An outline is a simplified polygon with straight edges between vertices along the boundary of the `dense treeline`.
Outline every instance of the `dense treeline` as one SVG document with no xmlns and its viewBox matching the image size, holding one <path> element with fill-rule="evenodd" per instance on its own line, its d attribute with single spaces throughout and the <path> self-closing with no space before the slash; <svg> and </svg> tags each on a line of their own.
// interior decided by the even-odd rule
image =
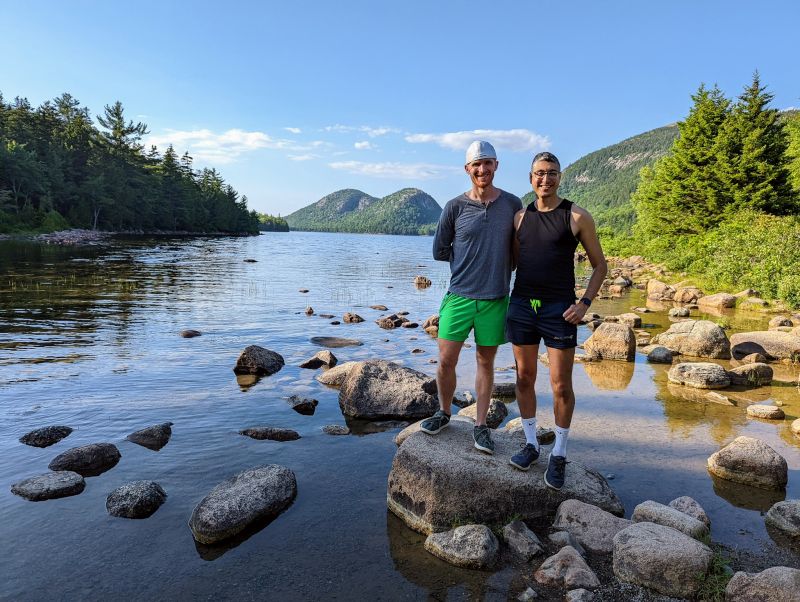
<svg viewBox="0 0 800 602">
<path fill-rule="evenodd" d="M 605 237 L 604 244 L 610 252 L 639 254 L 695 276 L 707 287 L 732 290 L 752 287 L 768 298 L 778 298 L 800 307 L 800 190 L 800 125 L 797 114 L 782 115 L 769 106 L 772 99 L 756 73 L 751 83 L 736 100 L 727 99 L 716 86 L 710 89 L 702 86 L 692 98 L 694 102 L 687 118 L 678 124 L 679 134 L 669 154 L 641 171 L 639 186 L 632 197 L 636 218 L 632 238 Z"/>
<path fill-rule="evenodd" d="M 258 214 L 247 210 L 246 200 L 213 169 L 194 170 L 188 152 L 179 157 L 171 146 L 161 155 L 155 146 L 146 151 L 139 141 L 148 133 L 144 123 L 127 120 L 121 102 L 106 106 L 95 127 L 88 109 L 67 93 L 34 109 L 24 97 L 7 103 L 0 93 L 0 231 L 49 230 L 72 227 L 119 231 L 170 231 L 254 233 L 258 230 Z"/>
<path fill-rule="evenodd" d="M 279 216 L 275 216 L 268 214 L 264 214 L 258 213 L 259 226 L 258 227 L 260 231 L 265 231 L 288 232 L 290 229 L 286 220 Z"/>
</svg>

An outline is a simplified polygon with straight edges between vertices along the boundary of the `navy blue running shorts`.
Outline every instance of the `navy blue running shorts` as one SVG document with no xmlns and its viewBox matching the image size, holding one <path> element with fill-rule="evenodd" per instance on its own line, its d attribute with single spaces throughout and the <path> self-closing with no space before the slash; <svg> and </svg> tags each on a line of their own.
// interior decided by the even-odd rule
<svg viewBox="0 0 800 602">
<path fill-rule="evenodd" d="M 514 345 L 538 345 L 543 338 L 546 347 L 558 349 L 567 349 L 577 347 L 577 326 L 569 323 L 564 319 L 563 314 L 575 300 L 559 301 L 543 301 L 512 295 L 509 304 L 506 321 L 506 339 Z"/>
</svg>

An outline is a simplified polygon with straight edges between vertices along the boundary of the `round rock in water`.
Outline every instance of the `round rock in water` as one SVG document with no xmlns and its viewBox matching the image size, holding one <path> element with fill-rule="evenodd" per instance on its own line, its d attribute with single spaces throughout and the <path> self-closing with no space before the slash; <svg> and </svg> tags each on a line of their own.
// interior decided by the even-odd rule
<svg viewBox="0 0 800 602">
<path fill-rule="evenodd" d="M 324 350 L 315 354 L 313 357 L 299 365 L 300 368 L 315 369 L 322 367 L 331 368 L 335 366 L 338 360 L 333 353 L 328 350 Z"/>
<path fill-rule="evenodd" d="M 141 429 L 127 436 L 126 439 L 132 442 L 152 450 L 157 451 L 164 447 L 170 440 L 172 432 L 171 430 L 172 422 L 166 422 Z"/>
<path fill-rule="evenodd" d="M 343 321 L 346 323 L 359 323 L 364 321 L 364 318 L 355 313 L 347 312 L 343 316 Z"/>
<path fill-rule="evenodd" d="M 291 504 L 297 492 L 295 475 L 290 469 L 277 465 L 266 465 L 243 471 L 216 486 L 195 508 L 189 521 L 189 526 L 196 541 L 205 544 L 213 544 L 231 537 L 242 531 L 253 522 L 260 519 L 267 519 L 277 516 Z"/>
<path fill-rule="evenodd" d="M 167 497 L 166 493 L 158 483 L 151 481 L 135 481 L 121 486 L 111 492 L 107 497 L 106 506 L 108 513 L 113 516 L 135 519 L 142 519 L 150 516 L 163 504 Z"/>
<path fill-rule="evenodd" d="M 490 529 L 484 525 L 473 524 L 462 526 L 450 531 L 430 534 L 426 540 L 424 546 L 427 551 L 447 562 L 456 566 L 475 569 L 484 569 L 489 568 L 494 564 L 499 548 L 498 541 Z"/>
<path fill-rule="evenodd" d="M 721 359 L 731 359 L 731 344 L 722 328 L 713 322 L 706 320 L 687 320 L 672 324 L 668 330 L 655 336 L 652 340 L 653 344 L 663 345 L 675 352 L 685 355 Z"/>
<path fill-rule="evenodd" d="M 31 501 L 40 501 L 65 497 L 79 494 L 85 489 L 85 482 L 83 476 L 71 471 L 56 471 L 23 480 L 12 485 L 11 489 L 13 493 Z"/>
<path fill-rule="evenodd" d="M 779 407 L 766 404 L 753 404 L 748 406 L 746 411 L 748 416 L 758 418 L 770 420 L 782 420 L 786 417 L 784 411 Z"/>
<path fill-rule="evenodd" d="M 313 415 L 318 404 L 318 400 L 314 399 L 300 397 L 296 395 L 293 395 L 288 398 L 288 401 L 292 407 L 293 410 L 303 415 Z"/>
<path fill-rule="evenodd" d="M 767 526 L 774 528 L 782 534 L 800 545 L 800 500 L 787 500 L 775 503 L 767 513 L 765 519 Z"/>
<path fill-rule="evenodd" d="M 284 360 L 282 356 L 275 352 L 256 345 L 250 345 L 243 350 L 239 357 L 233 370 L 237 374 L 271 375 L 279 371 L 284 366 Z"/>
<path fill-rule="evenodd" d="M 295 430 L 270 427 L 251 427 L 240 431 L 240 434 L 259 440 L 270 440 L 282 442 L 296 440 L 301 437 Z"/>
<path fill-rule="evenodd" d="M 114 467 L 119 461 L 121 455 L 117 447 L 110 443 L 97 443 L 69 449 L 52 460 L 47 467 L 54 471 L 73 471 L 84 477 L 91 476 L 96 476 Z"/>
<path fill-rule="evenodd" d="M 192 338 L 196 337 L 201 336 L 202 333 L 200 331 L 192 329 L 187 329 L 180 332 L 180 336 L 184 338 Z"/>
<path fill-rule="evenodd" d="M 726 370 L 721 366 L 717 364 L 708 362 L 685 362 L 674 365 L 668 372 L 668 382 L 700 389 L 719 389 L 728 387 L 730 384 L 730 379 Z"/>
<path fill-rule="evenodd" d="M 358 340 L 336 337 L 318 336 L 310 338 L 310 342 L 319 346 L 333 348 L 338 348 L 350 346 L 360 346 L 364 344 Z"/>
<path fill-rule="evenodd" d="M 325 425 L 322 430 L 327 434 L 337 436 L 346 435 L 350 434 L 350 430 L 348 427 L 341 425 Z"/>
<path fill-rule="evenodd" d="M 647 360 L 652 363 L 660 363 L 671 364 L 673 360 L 673 354 L 668 348 L 659 345 L 652 346 L 647 355 Z"/>
<path fill-rule="evenodd" d="M 787 484 L 788 476 L 787 461 L 767 444 L 757 439 L 745 436 L 741 436 L 708 458 L 708 470 L 717 476 L 723 479 L 768 490 L 783 490 Z"/>
<path fill-rule="evenodd" d="M 70 427 L 66 426 L 59 426 L 49 426 L 36 429 L 22 436 L 19 441 L 24 444 L 42 448 L 50 446 L 58 442 L 69 435 L 74 430 Z"/>
</svg>

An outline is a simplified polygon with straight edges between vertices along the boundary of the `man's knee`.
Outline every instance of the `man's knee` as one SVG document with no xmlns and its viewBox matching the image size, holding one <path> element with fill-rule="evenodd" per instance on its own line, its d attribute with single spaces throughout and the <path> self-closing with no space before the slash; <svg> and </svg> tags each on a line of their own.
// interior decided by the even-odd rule
<svg viewBox="0 0 800 602">
<path fill-rule="evenodd" d="M 535 383 L 537 373 L 535 367 L 531 368 L 518 368 L 516 380 L 518 388 L 526 390 L 533 387 Z"/>
<path fill-rule="evenodd" d="M 568 381 L 554 380 L 556 381 L 551 381 L 551 385 L 554 398 L 556 401 L 567 402 L 574 400 L 574 393 L 572 383 Z"/>
<path fill-rule="evenodd" d="M 493 369 L 497 348 L 495 347 L 479 347 L 476 353 L 476 361 L 479 368 L 487 369 L 485 368 Z"/>
</svg>

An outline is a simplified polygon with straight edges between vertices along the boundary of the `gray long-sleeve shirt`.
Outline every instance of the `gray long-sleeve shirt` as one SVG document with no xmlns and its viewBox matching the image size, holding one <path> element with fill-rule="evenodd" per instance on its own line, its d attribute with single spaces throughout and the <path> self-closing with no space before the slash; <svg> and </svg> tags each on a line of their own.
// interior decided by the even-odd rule
<svg viewBox="0 0 800 602">
<path fill-rule="evenodd" d="M 519 198 L 502 190 L 500 196 L 488 205 L 470 199 L 465 193 L 449 201 L 442 212 L 433 241 L 433 256 L 435 260 L 449 261 L 451 270 L 449 292 L 471 299 L 495 299 L 508 295 L 512 264 L 511 250 L 514 230 L 513 219 L 516 212 L 523 207 Z"/>
</svg>

